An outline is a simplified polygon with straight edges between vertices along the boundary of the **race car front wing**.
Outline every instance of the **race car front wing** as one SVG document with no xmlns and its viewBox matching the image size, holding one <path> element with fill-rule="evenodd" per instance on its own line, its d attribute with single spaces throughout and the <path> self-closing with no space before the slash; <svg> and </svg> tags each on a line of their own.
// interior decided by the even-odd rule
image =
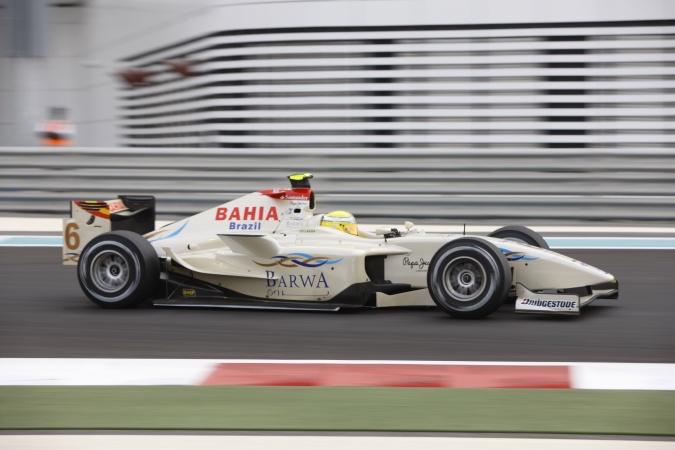
<svg viewBox="0 0 675 450">
<path fill-rule="evenodd" d="M 581 308 L 600 298 L 609 299 L 618 299 L 618 292 L 619 288 L 618 281 L 615 280 L 611 283 L 594 286 L 589 286 L 573 289 L 568 289 L 560 291 L 550 291 L 532 292 L 520 283 L 517 283 L 516 290 L 517 297 L 515 307 L 516 313 L 553 314 L 558 314 L 579 315 Z"/>
</svg>

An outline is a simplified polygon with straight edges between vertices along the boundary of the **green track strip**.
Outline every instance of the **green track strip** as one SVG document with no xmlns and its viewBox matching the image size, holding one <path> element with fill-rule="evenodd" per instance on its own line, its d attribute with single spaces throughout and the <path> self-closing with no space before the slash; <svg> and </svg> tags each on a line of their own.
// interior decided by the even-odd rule
<svg viewBox="0 0 675 450">
<path fill-rule="evenodd" d="M 0 387 L 0 429 L 22 430 L 29 429 L 219 430 L 330 431 L 375 431 L 610 434 L 643 435 L 675 435 L 675 392 L 663 391 L 537 390 L 499 389 L 371 388 L 324 387 L 177 387 L 173 386 L 133 387 L 22 387 Z"/>
</svg>

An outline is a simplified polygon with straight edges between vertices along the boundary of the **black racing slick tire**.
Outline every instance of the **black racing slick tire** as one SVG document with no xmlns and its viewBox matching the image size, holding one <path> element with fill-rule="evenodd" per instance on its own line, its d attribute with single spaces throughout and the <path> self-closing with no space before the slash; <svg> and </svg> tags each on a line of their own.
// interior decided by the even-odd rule
<svg viewBox="0 0 675 450">
<path fill-rule="evenodd" d="M 536 232 L 524 226 L 512 225 L 514 226 L 507 226 L 497 229 L 487 236 L 524 243 L 536 247 L 545 249 L 549 249 L 548 244 L 542 236 Z"/>
<path fill-rule="evenodd" d="M 476 237 L 465 237 L 451 241 L 439 249 L 431 260 L 427 275 L 428 289 L 435 304 L 452 317 L 464 319 L 476 319 L 486 317 L 499 309 L 507 297 L 512 280 L 511 270 L 503 253 L 490 242 Z"/>
<path fill-rule="evenodd" d="M 86 245 L 79 258 L 77 273 L 80 286 L 89 299 L 96 304 L 104 308 L 128 308 L 136 306 L 144 302 L 155 292 L 160 274 L 160 263 L 156 252 L 152 246 L 142 235 L 129 231 L 113 231 L 97 236 Z"/>
</svg>

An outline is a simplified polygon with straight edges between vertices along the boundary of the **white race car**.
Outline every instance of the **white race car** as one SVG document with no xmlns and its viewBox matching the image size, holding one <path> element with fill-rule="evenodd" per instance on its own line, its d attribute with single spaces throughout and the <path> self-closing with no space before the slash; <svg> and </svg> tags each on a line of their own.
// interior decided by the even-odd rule
<svg viewBox="0 0 675 450">
<path fill-rule="evenodd" d="M 389 227 L 368 232 L 358 227 L 352 215 L 343 211 L 315 215 L 315 195 L 309 184 L 310 174 L 290 175 L 291 187 L 255 192 L 150 232 L 154 225 L 154 197 L 124 196 L 112 201 L 73 201 L 71 207 L 71 218 L 64 221 L 64 264 L 77 264 L 78 279 L 85 294 L 96 304 L 106 308 L 130 308 L 151 299 L 160 306 L 334 310 L 357 307 L 436 306 L 455 318 L 482 318 L 499 309 L 510 294 L 516 296 L 515 312 L 529 313 L 576 314 L 596 298 L 618 298 L 618 284 L 613 275 L 547 249 L 546 241 L 533 231 L 519 226 L 503 227 L 486 236 L 427 233 L 407 221 L 402 231 Z"/>
</svg>

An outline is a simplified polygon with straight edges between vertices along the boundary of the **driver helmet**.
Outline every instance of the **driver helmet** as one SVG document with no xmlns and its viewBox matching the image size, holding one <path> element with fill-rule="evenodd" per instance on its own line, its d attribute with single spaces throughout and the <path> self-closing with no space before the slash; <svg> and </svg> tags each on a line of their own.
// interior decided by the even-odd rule
<svg viewBox="0 0 675 450">
<path fill-rule="evenodd" d="M 356 221 L 353 215 L 345 211 L 333 211 L 323 216 L 320 225 L 328 227 L 354 235 L 358 235 L 358 229 Z"/>
</svg>

